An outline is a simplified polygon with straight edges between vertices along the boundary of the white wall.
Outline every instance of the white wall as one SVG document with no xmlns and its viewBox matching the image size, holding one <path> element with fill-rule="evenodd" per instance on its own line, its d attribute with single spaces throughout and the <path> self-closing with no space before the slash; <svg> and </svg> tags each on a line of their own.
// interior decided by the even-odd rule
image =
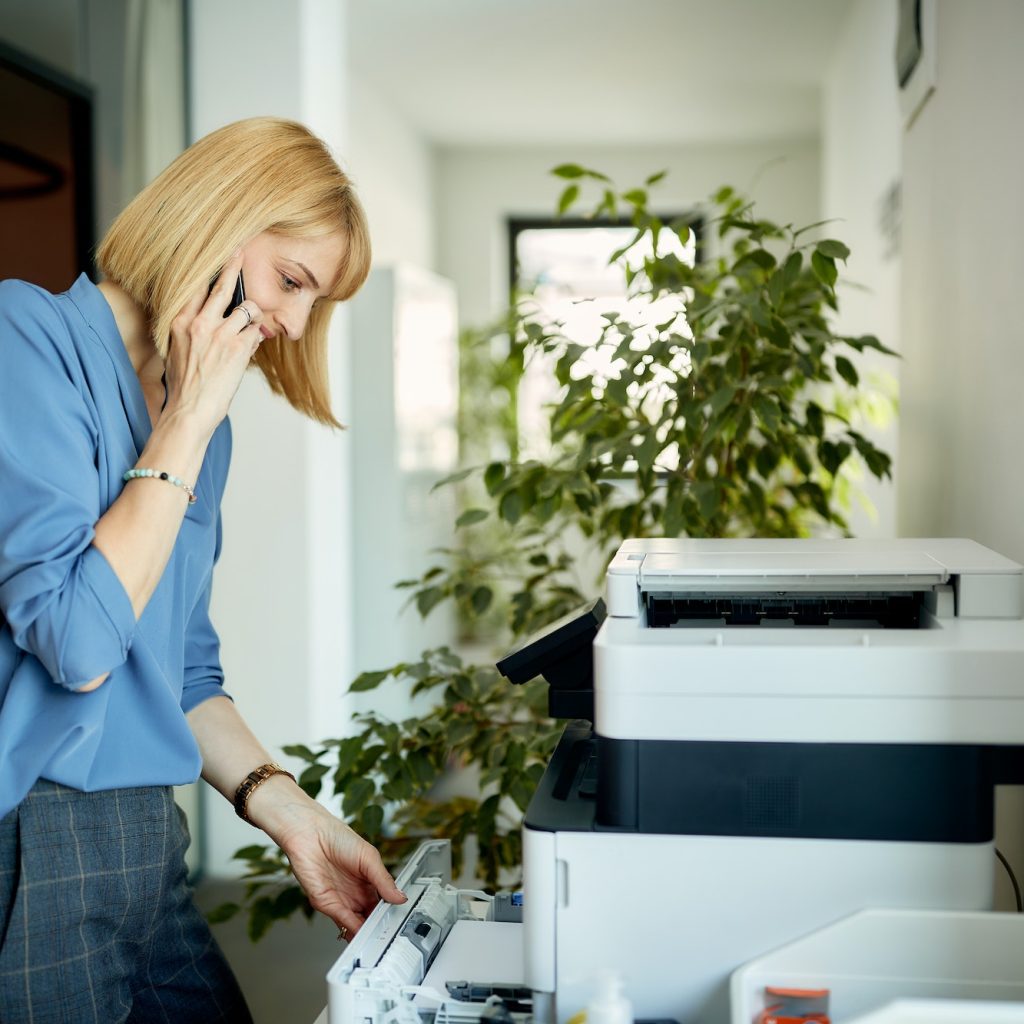
<svg viewBox="0 0 1024 1024">
<path fill-rule="evenodd" d="M 1018 301 L 1024 274 L 1024 254 L 1019 237 L 1024 218 L 1024 137 L 1020 130 L 1020 110 L 1024 95 L 1024 67 L 1019 58 L 1019 43 L 1024 37 L 1024 6 L 1017 0 L 991 0 L 981 5 L 941 0 L 937 10 L 937 89 L 904 138 L 903 282 L 902 286 L 903 394 L 898 491 L 901 534 L 969 536 L 1018 561 L 1024 561 L 1024 477 L 1019 466 L 1024 429 L 1024 330 Z M 997 842 L 1020 873 L 1024 863 L 1024 800 L 1019 787 L 998 793 Z M 1003 907 L 1008 907 L 1008 890 L 999 872 Z"/>
<path fill-rule="evenodd" d="M 353 394 L 349 439 L 353 454 L 353 513 L 354 665 L 356 672 L 382 668 L 417 657 L 422 650 L 450 642 L 454 625 L 449 609 L 440 609 L 424 623 L 413 608 L 405 608 L 409 592 L 394 590 L 397 580 L 416 578 L 437 560 L 429 550 L 450 543 L 453 518 L 449 494 L 428 492 L 434 482 L 455 467 L 434 467 L 423 472 L 400 467 L 400 420 L 408 422 L 410 410 L 399 408 L 403 400 L 395 358 L 401 350 L 400 325 L 411 330 L 418 353 L 405 350 L 405 357 L 428 354 L 430 372 L 456 373 L 456 301 L 451 286 L 429 273 L 436 261 L 436 235 L 434 162 L 432 147 L 363 77 L 351 75 L 349 165 L 368 216 L 373 244 L 373 273 L 361 293 L 354 298 L 351 309 L 353 376 L 359 383 Z M 371 707 L 395 717 L 406 717 L 411 709 L 403 693 L 387 688 L 354 699 L 359 710 Z M 451 324 L 444 342 L 437 335 L 436 314 Z M 455 394 L 449 413 L 454 424 Z M 423 422 L 422 430 L 437 429 Z"/>
<path fill-rule="evenodd" d="M 509 295 L 506 219 L 509 215 L 552 215 L 562 183 L 547 172 L 560 163 L 577 162 L 610 175 L 622 189 L 641 184 L 649 174 L 668 168 L 670 173 L 651 195 L 656 210 L 690 209 L 723 184 L 730 184 L 752 195 L 765 217 L 808 224 L 819 217 L 819 147 L 815 140 L 800 139 L 775 143 L 666 147 L 584 147 L 447 148 L 439 151 L 437 177 L 439 219 L 438 270 L 457 284 L 463 325 L 481 325 L 504 308 Z"/>
<path fill-rule="evenodd" d="M 353 176 L 370 224 L 375 266 L 389 266 L 404 262 L 429 270 L 434 268 L 436 256 L 436 230 L 434 212 L 434 170 L 432 149 L 398 112 L 361 77 L 351 74 L 349 81 L 350 130 L 346 155 L 346 167 Z"/>
<path fill-rule="evenodd" d="M 350 75 L 351 105 L 351 166 L 371 227 L 374 268 L 368 283 L 352 303 L 352 344 L 354 379 L 360 383 L 353 395 L 351 442 L 353 454 L 353 574 L 355 630 L 353 657 L 356 673 L 416 660 L 422 650 L 453 642 L 454 616 L 450 607 L 439 608 L 425 621 L 408 605 L 409 591 L 394 589 L 398 580 L 417 578 L 438 559 L 431 551 L 452 542 L 453 498 L 447 490 L 431 493 L 431 486 L 455 467 L 402 467 L 400 420 L 409 428 L 396 357 L 402 350 L 401 326 L 414 337 L 419 330 L 431 363 L 430 374 L 457 375 L 457 298 L 451 285 L 430 272 L 436 263 L 437 236 L 434 149 L 363 76 Z M 415 710 L 404 689 L 389 685 L 352 699 L 355 711 L 373 709 L 398 721 Z M 454 426 L 457 390 L 453 390 L 449 418 Z M 437 334 L 437 317 L 449 324 L 443 338 Z M 428 318 L 417 328 L 415 317 Z"/>
<path fill-rule="evenodd" d="M 1020 129 L 1020 110 L 1024 95 L 1024 69 L 1017 50 L 1024 33 L 1024 6 L 1015 0 L 993 0 L 981 5 L 938 4 L 937 90 L 905 138 L 904 283 L 904 426 L 901 455 L 905 467 L 900 482 L 900 529 L 909 534 L 964 534 L 1024 562 L 1024 475 L 1019 470 L 1024 421 L 1021 384 L 1024 379 L 1024 328 L 1019 308 L 1024 256 L 1019 236 L 1024 217 L 1024 136 Z"/>
<path fill-rule="evenodd" d="M 851 335 L 874 334 L 887 346 L 899 352 L 899 290 L 900 276 L 898 208 L 891 210 L 886 201 L 900 186 L 902 125 L 893 58 L 897 6 L 889 0 L 857 0 L 849 9 L 826 77 L 822 111 L 822 218 L 836 220 L 822 231 L 849 244 L 851 256 L 841 276 L 850 283 L 839 291 L 840 314 L 835 322 L 837 331 Z M 862 489 L 877 513 L 873 518 L 857 503 L 850 511 L 850 527 L 856 536 L 894 536 L 896 529 L 896 476 L 898 472 L 899 421 L 893 418 L 885 428 L 862 422 L 857 427 L 894 458 L 894 481 L 879 483 L 865 471 Z M 892 393 L 899 381 L 900 361 L 868 351 L 856 361 L 864 383 Z"/>
</svg>

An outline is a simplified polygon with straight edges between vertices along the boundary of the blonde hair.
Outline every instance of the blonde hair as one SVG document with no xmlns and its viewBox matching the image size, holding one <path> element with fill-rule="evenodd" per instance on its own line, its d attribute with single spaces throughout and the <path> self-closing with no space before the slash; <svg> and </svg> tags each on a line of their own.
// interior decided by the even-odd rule
<svg viewBox="0 0 1024 1024">
<path fill-rule="evenodd" d="M 154 343 L 162 356 L 166 355 L 172 319 L 201 286 L 208 285 L 236 249 L 265 231 L 293 237 L 313 237 L 340 232 L 346 240 L 344 263 L 332 293 L 315 305 L 299 342 L 276 338 L 262 343 L 253 360 L 274 392 L 284 397 L 294 408 L 321 423 L 340 427 L 331 410 L 328 382 L 326 331 L 335 303 L 349 299 L 364 282 L 370 267 L 371 249 L 365 216 L 351 183 L 320 140 L 300 123 L 276 118 L 253 118 L 227 125 L 207 135 L 182 153 L 122 211 L 97 249 L 97 264 L 102 274 L 117 284 L 149 315 Z"/>
</svg>

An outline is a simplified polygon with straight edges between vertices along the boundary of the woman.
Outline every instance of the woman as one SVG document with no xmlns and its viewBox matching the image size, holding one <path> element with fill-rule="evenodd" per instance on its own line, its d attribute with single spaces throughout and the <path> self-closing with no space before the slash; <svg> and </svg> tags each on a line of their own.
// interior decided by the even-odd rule
<svg viewBox="0 0 1024 1024">
<path fill-rule="evenodd" d="M 343 936 L 357 930 L 378 899 L 404 901 L 374 848 L 303 793 L 253 736 L 223 688 L 218 639 L 208 617 L 211 573 L 221 545 L 219 508 L 230 457 L 228 409 L 247 366 L 256 364 L 273 390 L 314 420 L 335 426 L 326 385 L 325 334 L 333 305 L 352 296 L 367 276 L 370 251 L 364 216 L 349 182 L 319 141 L 298 123 L 255 118 L 222 128 L 192 146 L 137 197 L 114 223 L 98 250 L 99 286 L 82 277 L 61 296 L 15 280 L 0 283 L 0 817 L 0 1016 L 6 1022 L 249 1021 L 238 987 L 187 891 L 183 855 L 189 841 L 168 788 L 203 777 L 282 847 L 313 905 L 337 923 Z M 232 295 L 241 274 L 246 297 L 236 305 Z"/>
</svg>

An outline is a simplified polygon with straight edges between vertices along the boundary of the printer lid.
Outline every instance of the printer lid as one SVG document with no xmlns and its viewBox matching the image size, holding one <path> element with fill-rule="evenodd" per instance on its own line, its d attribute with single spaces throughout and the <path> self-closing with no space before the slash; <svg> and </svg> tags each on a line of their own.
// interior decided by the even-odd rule
<svg viewBox="0 0 1024 1024">
<path fill-rule="evenodd" d="M 926 538 L 870 539 L 722 539 L 646 538 L 625 540 L 607 568 L 607 604 L 610 617 L 637 616 L 642 595 L 842 594 L 848 596 L 933 591 L 946 587 L 955 588 L 959 616 L 1020 618 L 1024 610 L 1021 595 L 1022 566 L 968 539 Z"/>
<path fill-rule="evenodd" d="M 784 551 L 712 550 L 647 554 L 639 568 L 639 585 L 644 592 L 729 592 L 812 591 L 816 592 L 927 589 L 949 582 L 949 570 L 925 552 L 910 551 L 881 553 L 870 549 L 818 551 L 791 547 Z"/>
</svg>

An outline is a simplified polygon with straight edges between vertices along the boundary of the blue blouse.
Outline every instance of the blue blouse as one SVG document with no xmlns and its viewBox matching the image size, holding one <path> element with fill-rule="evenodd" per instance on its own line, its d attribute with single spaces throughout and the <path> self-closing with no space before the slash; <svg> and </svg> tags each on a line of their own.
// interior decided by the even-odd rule
<svg viewBox="0 0 1024 1024">
<path fill-rule="evenodd" d="M 103 294 L 83 274 L 68 292 L 56 295 L 19 280 L 0 283 L 0 817 L 17 805 L 40 777 L 85 791 L 135 786 L 191 783 L 198 777 L 202 760 L 184 713 L 210 697 L 224 694 L 218 637 L 208 618 L 212 570 L 221 546 L 220 504 L 230 459 L 231 435 L 227 419 L 214 432 L 196 485 L 197 503 L 190 504 L 162 578 L 137 622 L 127 592 L 93 541 L 95 524 L 122 491 L 122 474 L 135 465 L 152 429 L 142 389 Z M 110 677 L 94 691 L 76 694 L 76 689 L 108 671 Z M 168 486 L 146 481 L 132 486 Z"/>
</svg>

